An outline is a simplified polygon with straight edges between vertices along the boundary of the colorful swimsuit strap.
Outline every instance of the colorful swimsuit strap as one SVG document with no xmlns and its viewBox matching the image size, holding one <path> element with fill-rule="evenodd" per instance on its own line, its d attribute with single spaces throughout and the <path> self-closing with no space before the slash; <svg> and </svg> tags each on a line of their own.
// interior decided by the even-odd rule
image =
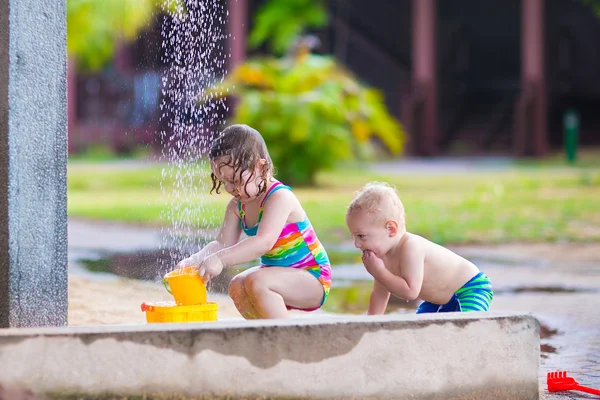
<svg viewBox="0 0 600 400">
<path fill-rule="evenodd" d="M 266 202 L 271 195 L 277 190 L 286 188 L 290 189 L 289 187 L 284 185 L 280 182 L 277 182 L 271 186 L 262 200 L 260 204 L 261 211 L 264 207 L 265 202 Z"/>
<path fill-rule="evenodd" d="M 282 183 L 278 181 L 270 187 L 264 197 L 260 203 L 259 208 L 259 214 L 257 224 L 259 223 L 262 217 L 265 202 L 271 195 L 271 194 L 280 189 L 286 188 L 291 190 L 291 188 L 282 184 Z M 240 201 L 238 203 L 238 208 L 242 222 L 243 226 L 246 227 L 244 218 L 245 212 L 245 204 Z"/>
</svg>

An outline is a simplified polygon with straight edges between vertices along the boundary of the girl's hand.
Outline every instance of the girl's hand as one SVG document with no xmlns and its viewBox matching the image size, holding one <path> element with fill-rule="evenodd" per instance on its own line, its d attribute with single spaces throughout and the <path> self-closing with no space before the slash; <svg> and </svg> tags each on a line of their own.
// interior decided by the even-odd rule
<svg viewBox="0 0 600 400">
<path fill-rule="evenodd" d="M 372 251 L 368 250 L 363 252 L 362 259 L 364 265 L 367 270 L 370 274 L 374 276 L 380 271 L 386 268 L 384 263 L 382 259 L 378 258 Z"/>
<path fill-rule="evenodd" d="M 179 269 L 183 269 L 187 267 L 198 266 L 203 262 L 205 257 L 199 257 L 195 254 L 191 256 L 182 260 L 177 264 L 177 268 Z"/>
<path fill-rule="evenodd" d="M 200 276 L 204 278 L 207 282 L 221 273 L 224 267 L 222 262 L 219 257 L 215 254 L 210 256 L 203 261 L 199 266 L 199 270 L 198 272 Z"/>
</svg>

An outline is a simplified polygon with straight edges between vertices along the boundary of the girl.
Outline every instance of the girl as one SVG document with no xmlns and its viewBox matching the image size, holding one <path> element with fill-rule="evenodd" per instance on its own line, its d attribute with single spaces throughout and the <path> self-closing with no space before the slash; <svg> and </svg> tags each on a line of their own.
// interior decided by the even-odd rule
<svg viewBox="0 0 600 400">
<path fill-rule="evenodd" d="M 213 141 L 210 152 L 212 189 L 218 193 L 222 187 L 232 197 L 227 206 L 224 219 L 216 239 L 199 252 L 181 261 L 179 267 L 198 266 L 200 275 L 209 280 L 222 272 L 223 268 L 253 261 L 260 257 L 260 266 L 248 269 L 233 278 L 229 287 L 229 293 L 240 313 L 246 318 L 289 318 L 288 309 L 312 311 L 321 307 L 329 293 L 331 281 L 330 263 L 326 252 L 317 237 L 300 203 L 289 187 L 274 179 L 272 162 L 264 141 L 259 132 L 247 125 L 232 125 L 225 129 L 218 138 Z M 248 237 L 240 240 L 242 230 Z"/>
</svg>

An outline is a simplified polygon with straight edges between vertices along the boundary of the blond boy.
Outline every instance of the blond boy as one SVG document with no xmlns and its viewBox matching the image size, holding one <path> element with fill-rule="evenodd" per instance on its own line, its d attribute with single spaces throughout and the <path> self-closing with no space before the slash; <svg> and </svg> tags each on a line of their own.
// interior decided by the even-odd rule
<svg viewBox="0 0 600 400">
<path fill-rule="evenodd" d="M 346 222 L 355 242 L 355 246 L 363 252 L 362 260 L 365 267 L 374 279 L 368 310 L 369 315 L 384 314 L 391 293 L 404 300 L 422 299 L 423 303 L 417 308 L 417 313 L 488 311 L 493 295 L 490 280 L 474 264 L 453 252 L 422 237 L 406 231 L 404 207 L 394 188 L 385 183 L 372 182 L 362 188 L 350 204 L 347 211 Z"/>
</svg>

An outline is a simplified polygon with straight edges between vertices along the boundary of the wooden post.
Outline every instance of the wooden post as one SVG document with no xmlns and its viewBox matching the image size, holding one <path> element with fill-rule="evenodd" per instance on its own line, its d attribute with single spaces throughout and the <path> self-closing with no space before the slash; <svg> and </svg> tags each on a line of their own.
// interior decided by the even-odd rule
<svg viewBox="0 0 600 400">
<path fill-rule="evenodd" d="M 519 134 L 528 136 L 519 139 L 525 143 L 525 153 L 537 156 L 545 154 L 548 148 L 547 137 L 547 108 L 546 93 L 544 24 L 545 14 L 545 0 L 522 0 L 522 16 L 521 21 L 522 25 L 521 48 L 521 80 L 522 92 L 529 86 L 534 88 L 532 95 L 532 107 L 527 119 L 530 123 L 528 128 Z"/>
<path fill-rule="evenodd" d="M 229 60 L 228 67 L 229 71 L 233 70 L 233 68 L 244 61 L 246 57 L 246 49 L 248 17 L 248 7 L 247 0 L 228 0 L 227 5 L 229 13 L 228 22 L 228 30 L 229 36 L 228 40 L 231 53 L 230 62 Z"/>
<path fill-rule="evenodd" d="M 425 97 L 422 113 L 416 117 L 419 121 L 418 125 L 423 128 L 412 134 L 421 136 L 412 138 L 416 141 L 415 150 L 422 155 L 434 155 L 438 153 L 438 100 L 437 95 L 436 24 L 436 0 L 412 0 L 412 42 L 413 50 L 412 62 L 413 72 L 412 76 L 413 90 L 423 88 Z"/>
</svg>

